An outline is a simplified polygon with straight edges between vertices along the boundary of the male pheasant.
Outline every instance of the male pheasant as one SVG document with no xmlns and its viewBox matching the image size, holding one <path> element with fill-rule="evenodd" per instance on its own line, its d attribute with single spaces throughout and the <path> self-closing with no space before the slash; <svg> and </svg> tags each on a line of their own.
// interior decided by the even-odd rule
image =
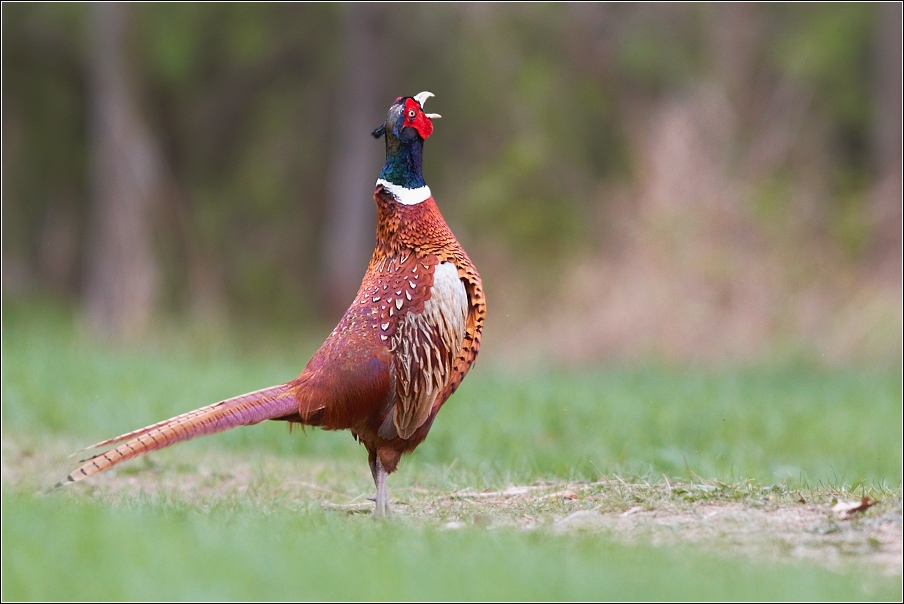
<svg viewBox="0 0 904 604">
<path fill-rule="evenodd" d="M 423 92 L 412 97 L 399 97 L 390 108 L 385 123 L 373 132 L 374 138 L 385 137 L 386 161 L 377 181 L 373 197 L 378 209 L 376 246 L 357 295 L 342 319 L 297 378 L 288 382 L 222 401 L 88 447 L 116 447 L 87 459 L 60 484 L 81 480 L 135 457 L 185 440 L 267 420 L 282 420 L 332 430 L 348 429 L 366 448 L 376 489 L 375 517 L 389 513 L 385 477 L 396 470 L 401 455 L 412 452 L 426 437 L 440 408 L 463 380 L 478 355 L 485 315 L 485 299 L 479 274 L 443 219 L 422 175 L 423 142 L 431 135 L 436 114 L 424 113 L 423 104 L 433 93 Z"/>
</svg>

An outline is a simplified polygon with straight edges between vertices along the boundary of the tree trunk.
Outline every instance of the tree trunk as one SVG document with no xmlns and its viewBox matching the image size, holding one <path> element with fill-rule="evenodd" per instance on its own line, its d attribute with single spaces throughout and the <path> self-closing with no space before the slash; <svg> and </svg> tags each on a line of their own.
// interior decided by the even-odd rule
<svg viewBox="0 0 904 604">
<path fill-rule="evenodd" d="M 134 93 L 128 81 L 126 47 L 131 5 L 116 3 L 91 4 L 90 16 L 93 38 L 93 51 L 90 60 L 90 87 L 91 201 L 89 229 L 87 278 L 82 299 L 88 321 L 94 332 L 121 340 L 136 335 L 148 326 L 156 301 L 158 286 L 158 269 L 152 246 L 151 211 L 159 191 L 161 161 L 156 147 L 140 116 Z"/>
<path fill-rule="evenodd" d="M 321 246 L 321 266 L 325 297 L 323 301 L 325 314 L 331 319 L 340 317 L 354 297 L 373 248 L 376 214 L 372 196 L 375 181 L 383 162 L 385 150 L 383 143 L 370 138 L 369 133 L 382 123 L 385 116 L 379 104 L 382 99 L 380 83 L 382 70 L 380 32 L 385 10 L 380 4 L 354 4 L 345 6 L 342 43 L 347 53 L 340 96 L 334 119 L 337 131 L 330 164 L 324 236 Z"/>
<path fill-rule="evenodd" d="M 900 285 L 902 242 L 902 171 L 902 65 L 902 6 L 898 2 L 876 5 L 878 20 L 874 51 L 874 104 L 872 131 L 872 156 L 876 182 L 873 198 L 873 223 L 876 227 L 876 235 L 872 244 L 869 263 L 875 273 Z"/>
<path fill-rule="evenodd" d="M 902 7 L 898 2 L 877 5 L 878 20 L 874 51 L 875 61 L 874 70 L 875 97 L 876 101 L 873 126 L 873 145 L 875 164 L 881 177 L 889 173 L 899 173 L 901 168 L 902 154 L 901 133 L 902 119 Z"/>
</svg>

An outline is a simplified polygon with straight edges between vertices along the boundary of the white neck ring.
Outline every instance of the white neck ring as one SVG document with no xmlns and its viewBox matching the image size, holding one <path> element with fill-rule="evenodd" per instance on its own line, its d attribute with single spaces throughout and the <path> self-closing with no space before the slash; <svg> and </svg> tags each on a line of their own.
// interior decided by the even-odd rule
<svg viewBox="0 0 904 604">
<path fill-rule="evenodd" d="M 428 186 L 424 186 L 412 189 L 401 186 L 387 181 L 383 179 L 378 179 L 376 184 L 381 185 L 392 194 L 396 201 L 404 205 L 416 205 L 431 197 L 431 192 Z"/>
</svg>

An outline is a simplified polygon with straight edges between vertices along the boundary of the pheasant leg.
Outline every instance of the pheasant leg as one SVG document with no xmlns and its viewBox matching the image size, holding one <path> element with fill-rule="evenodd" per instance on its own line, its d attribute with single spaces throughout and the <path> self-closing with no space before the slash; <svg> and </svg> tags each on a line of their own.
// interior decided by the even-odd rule
<svg viewBox="0 0 904 604">
<path fill-rule="evenodd" d="M 386 519 L 389 515 L 388 495 L 386 487 L 386 480 L 387 474 L 382 465 L 377 455 L 371 454 L 369 459 L 369 463 L 376 488 L 374 519 Z"/>
</svg>

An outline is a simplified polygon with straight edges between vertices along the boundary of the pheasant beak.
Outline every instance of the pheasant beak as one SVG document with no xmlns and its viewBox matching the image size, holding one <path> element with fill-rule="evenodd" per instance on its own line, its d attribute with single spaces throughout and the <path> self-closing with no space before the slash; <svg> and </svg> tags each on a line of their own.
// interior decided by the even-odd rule
<svg viewBox="0 0 904 604">
<path fill-rule="evenodd" d="M 428 98 L 435 96 L 432 92 L 424 91 L 419 93 L 413 97 L 421 106 L 423 108 L 425 103 Z"/>
<path fill-rule="evenodd" d="M 422 110 L 425 103 L 428 98 L 435 96 L 432 92 L 427 91 L 423 91 L 413 97 L 421 106 Z M 441 114 L 431 113 L 425 113 L 425 117 L 432 119 L 436 119 L 441 117 Z"/>
</svg>

